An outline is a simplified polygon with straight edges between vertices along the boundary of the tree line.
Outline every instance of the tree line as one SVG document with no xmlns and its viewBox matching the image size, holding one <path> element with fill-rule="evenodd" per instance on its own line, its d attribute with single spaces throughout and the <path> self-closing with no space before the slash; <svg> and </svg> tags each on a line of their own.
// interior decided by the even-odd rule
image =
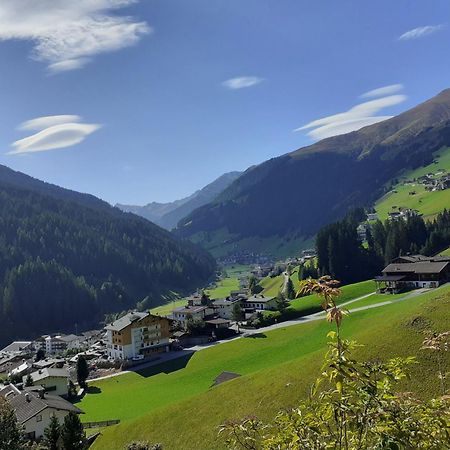
<svg viewBox="0 0 450 450">
<path fill-rule="evenodd" d="M 153 306 L 170 290 L 187 290 L 204 283 L 215 271 L 215 262 L 210 255 L 190 243 L 176 238 L 166 231 L 139 217 L 121 212 L 115 208 L 98 207 L 82 205 L 70 199 L 65 200 L 29 190 L 21 189 L 0 182 L 0 324 L 0 343 L 15 337 L 30 337 L 41 332 L 64 331 L 76 323 L 81 327 L 94 325 L 105 313 L 121 311 L 135 306 L 136 302 L 147 297 L 145 307 Z"/>
<path fill-rule="evenodd" d="M 358 237 L 357 227 L 367 217 L 363 208 L 352 210 L 343 220 L 324 226 L 318 233 L 316 238 L 317 262 L 318 273 L 323 275 L 327 274 L 339 279 L 345 284 L 352 283 L 371 278 L 378 273 L 397 256 L 409 254 L 420 254 L 431 256 L 444 249 L 450 245 L 450 211 L 446 210 L 438 214 L 434 220 L 426 221 L 420 216 L 411 216 L 407 220 L 399 219 L 395 220 L 377 221 L 366 230 L 365 246 Z"/>
</svg>

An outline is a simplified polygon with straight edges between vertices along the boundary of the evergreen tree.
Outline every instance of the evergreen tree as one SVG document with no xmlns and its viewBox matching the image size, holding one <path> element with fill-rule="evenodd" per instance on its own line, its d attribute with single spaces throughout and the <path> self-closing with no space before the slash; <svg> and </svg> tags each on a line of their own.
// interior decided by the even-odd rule
<svg viewBox="0 0 450 450">
<path fill-rule="evenodd" d="M 85 434 L 80 420 L 77 414 L 71 411 L 64 419 L 63 424 L 61 428 L 61 437 L 63 444 L 65 450 L 85 450 Z"/>
<path fill-rule="evenodd" d="M 4 398 L 0 396 L 0 450 L 21 450 L 24 448 L 22 444 L 23 440 L 22 433 L 13 410 Z"/>
<path fill-rule="evenodd" d="M 29 387 L 33 386 L 34 383 L 31 374 L 28 374 L 25 381 L 25 387 Z"/>
<path fill-rule="evenodd" d="M 259 292 L 259 288 L 258 281 L 256 277 L 252 275 L 249 279 L 249 289 L 251 294 L 254 295 L 258 293 Z"/>
<path fill-rule="evenodd" d="M 61 427 L 57 418 L 53 413 L 48 426 L 44 432 L 44 443 L 48 450 L 58 450 L 60 446 L 59 447 L 59 443 L 61 436 Z"/>
<path fill-rule="evenodd" d="M 86 360 L 83 355 L 79 355 L 77 361 L 76 372 L 77 370 L 77 380 L 80 387 L 85 388 L 86 386 L 86 381 L 89 375 L 89 368 Z"/>
<path fill-rule="evenodd" d="M 277 310 L 281 312 L 282 313 L 288 308 L 290 304 L 289 302 L 283 294 L 282 292 L 278 292 L 278 294 L 276 298 L 276 304 Z"/>
<path fill-rule="evenodd" d="M 286 276 L 286 279 L 284 287 L 283 292 L 284 297 L 290 300 L 295 298 L 295 291 L 293 283 L 291 279 L 291 278 Z"/>
<path fill-rule="evenodd" d="M 232 313 L 232 317 L 235 322 L 236 322 L 238 330 L 238 334 L 240 332 L 239 327 L 240 322 L 242 322 L 244 320 L 245 316 L 244 312 L 239 302 L 236 302 L 233 307 Z"/>
</svg>

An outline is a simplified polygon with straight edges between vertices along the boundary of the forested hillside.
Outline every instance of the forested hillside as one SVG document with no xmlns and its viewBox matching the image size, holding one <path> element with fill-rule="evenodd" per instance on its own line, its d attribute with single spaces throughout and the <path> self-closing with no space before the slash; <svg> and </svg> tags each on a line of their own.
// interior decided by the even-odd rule
<svg viewBox="0 0 450 450">
<path fill-rule="evenodd" d="M 170 289 L 182 291 L 193 288 L 205 282 L 215 269 L 215 262 L 208 254 L 189 243 L 175 238 L 168 232 L 145 220 L 131 214 L 124 213 L 93 197 L 68 191 L 39 181 L 2 167 L 0 173 L 0 324 L 0 343 L 15 337 L 29 337 L 42 332 L 71 330 L 76 322 L 79 328 L 96 325 L 105 313 L 116 312 L 135 306 L 138 301 L 143 306 L 156 305 Z"/>
<path fill-rule="evenodd" d="M 312 238 L 322 226 L 342 218 L 352 207 L 371 205 L 385 192 L 390 181 L 406 170 L 423 166 L 432 162 L 434 152 L 450 144 L 450 88 L 432 99 L 396 117 L 348 134 L 332 137 L 296 151 L 273 159 L 248 170 L 225 190 L 215 201 L 196 210 L 180 222 L 177 232 L 201 243 L 207 248 L 216 248 L 219 241 L 229 246 L 230 250 L 238 247 L 245 250 L 241 244 L 254 237 L 269 239 L 275 237 L 279 239 L 286 236 Z"/>
</svg>

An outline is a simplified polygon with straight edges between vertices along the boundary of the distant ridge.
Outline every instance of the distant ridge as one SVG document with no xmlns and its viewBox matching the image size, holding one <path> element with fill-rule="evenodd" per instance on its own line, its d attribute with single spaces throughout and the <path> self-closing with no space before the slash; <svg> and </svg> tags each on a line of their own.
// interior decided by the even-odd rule
<svg viewBox="0 0 450 450">
<path fill-rule="evenodd" d="M 161 203 L 153 202 L 143 206 L 116 204 L 117 207 L 124 211 L 133 213 L 141 216 L 155 223 L 160 226 L 169 230 L 175 227 L 180 220 L 197 208 L 202 206 L 212 201 L 234 181 L 242 174 L 236 171 L 224 174 L 211 183 L 187 197 L 173 202 L 165 203 Z"/>
</svg>

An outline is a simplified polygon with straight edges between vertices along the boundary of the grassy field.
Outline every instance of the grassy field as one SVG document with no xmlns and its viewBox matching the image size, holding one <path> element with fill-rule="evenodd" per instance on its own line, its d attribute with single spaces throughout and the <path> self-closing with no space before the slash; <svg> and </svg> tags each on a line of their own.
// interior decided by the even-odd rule
<svg viewBox="0 0 450 450">
<path fill-rule="evenodd" d="M 87 413 L 82 420 L 98 420 L 115 417 L 123 419 L 121 424 L 104 430 L 103 435 L 94 445 L 94 449 L 122 449 L 125 444 L 134 439 L 147 439 L 152 442 L 163 442 L 165 450 L 222 450 L 224 446 L 217 438 L 218 425 L 228 419 L 256 413 L 262 418 L 272 417 L 281 408 L 295 405 L 298 400 L 307 394 L 309 386 L 319 371 L 326 344 L 325 334 L 332 326 L 321 320 L 270 332 L 259 338 L 245 338 L 196 353 L 185 365 L 174 371 L 152 376 L 148 374 L 130 374 L 97 383 L 95 387 L 102 393 L 87 395 L 79 406 Z M 411 381 L 405 382 L 404 389 L 413 390 L 423 397 L 435 395 L 439 386 L 431 354 L 419 350 L 425 329 L 448 330 L 449 326 L 450 287 L 445 287 L 392 305 L 351 314 L 345 321 L 344 334 L 366 345 L 358 351 L 366 358 L 417 355 L 419 364 L 414 366 Z M 236 371 L 244 376 L 217 387 L 210 388 L 213 380 L 222 370 Z M 450 367 L 448 358 L 445 366 Z"/>
<path fill-rule="evenodd" d="M 448 208 L 450 204 L 450 189 L 442 191 L 428 192 L 421 184 L 407 185 L 403 185 L 401 181 L 393 190 L 385 195 L 376 203 L 375 208 L 381 220 L 387 219 L 388 212 L 397 210 L 392 207 L 405 207 L 419 210 L 425 217 L 432 217 L 445 208 Z M 450 172 L 450 148 L 437 152 L 436 156 L 437 164 L 433 163 L 429 165 L 404 174 L 403 179 L 413 179 L 424 175 L 430 172 L 435 173 L 440 169 Z M 416 195 L 408 195 L 414 191 Z"/>
<path fill-rule="evenodd" d="M 444 251 L 440 253 L 440 255 L 445 256 L 450 256 L 450 247 L 448 248 Z"/>
</svg>

